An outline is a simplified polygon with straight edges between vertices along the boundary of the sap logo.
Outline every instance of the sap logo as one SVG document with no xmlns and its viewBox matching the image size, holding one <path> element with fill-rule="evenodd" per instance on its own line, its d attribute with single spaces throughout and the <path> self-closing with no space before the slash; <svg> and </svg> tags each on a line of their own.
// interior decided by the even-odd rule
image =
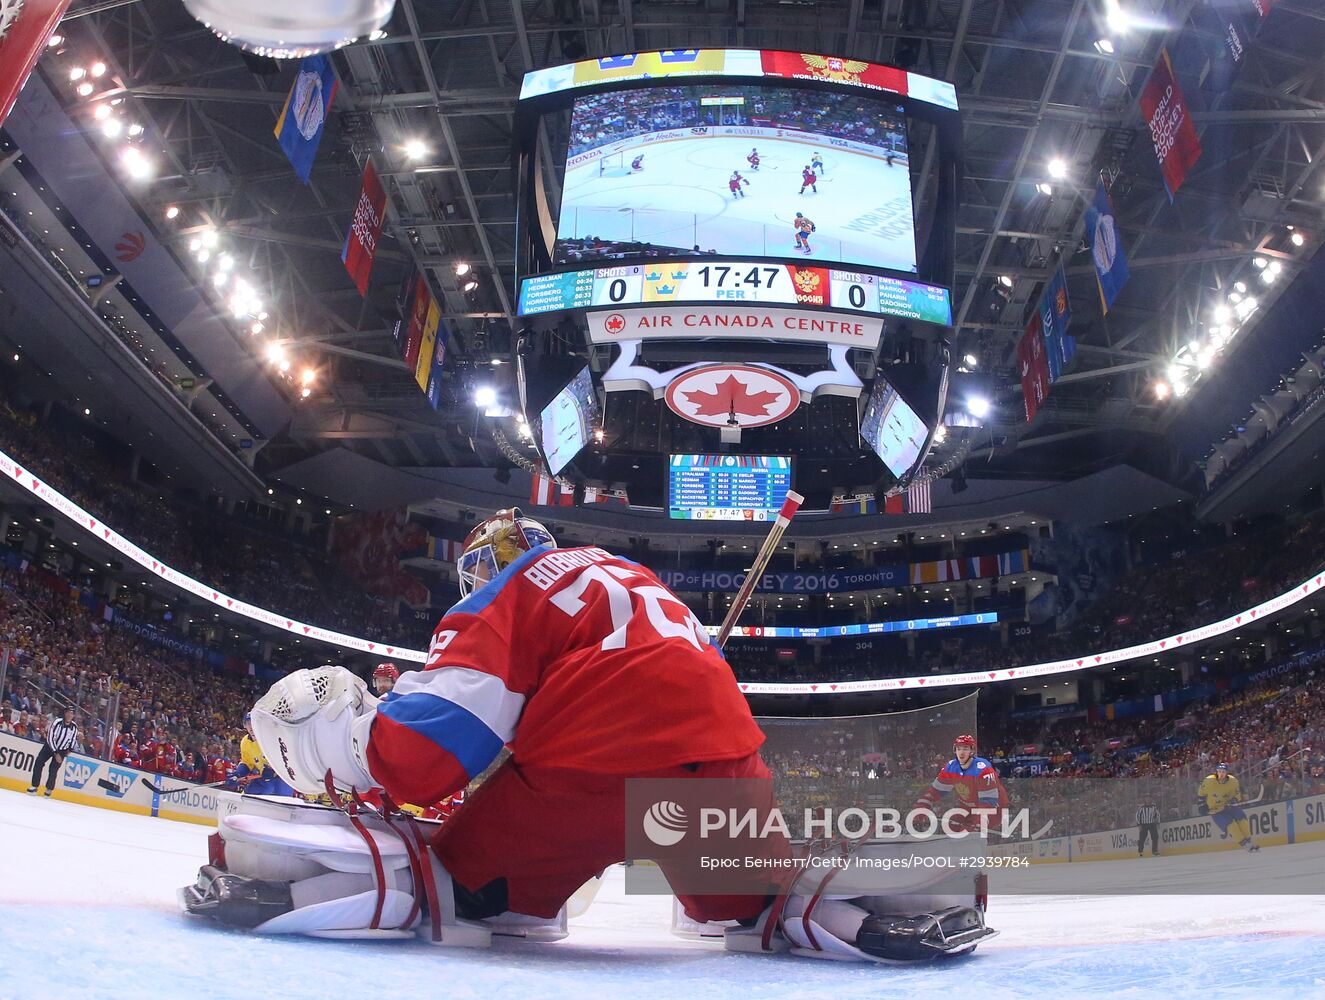
<svg viewBox="0 0 1325 1000">
<path fill-rule="evenodd" d="M 111 765 L 109 769 L 108 779 L 109 783 L 116 786 L 115 790 L 108 788 L 104 789 L 108 796 L 118 799 L 123 798 L 131 788 L 136 780 L 136 772 Z"/>
<path fill-rule="evenodd" d="M 68 787 L 78 790 L 83 788 L 96 772 L 96 766 L 84 760 L 76 758 L 70 758 L 66 764 L 63 777 L 64 784 Z"/>
</svg>

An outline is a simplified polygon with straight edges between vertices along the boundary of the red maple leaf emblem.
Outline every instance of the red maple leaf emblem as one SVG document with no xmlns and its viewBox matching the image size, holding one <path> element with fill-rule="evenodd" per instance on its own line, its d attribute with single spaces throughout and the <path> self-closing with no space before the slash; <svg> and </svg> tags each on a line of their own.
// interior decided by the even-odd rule
<svg viewBox="0 0 1325 1000">
<path fill-rule="evenodd" d="M 732 374 L 717 385 L 714 392 L 706 392 L 699 390 L 683 392 L 687 402 L 697 407 L 695 416 L 720 416 L 732 414 L 754 417 L 767 417 L 769 407 L 775 404 L 779 397 L 779 393 L 768 391 L 750 393 L 747 385 Z"/>
<path fill-rule="evenodd" d="M 604 326 L 607 332 L 613 334 L 618 334 L 624 331 L 626 324 L 624 317 L 619 314 L 612 314 L 604 320 Z"/>
</svg>

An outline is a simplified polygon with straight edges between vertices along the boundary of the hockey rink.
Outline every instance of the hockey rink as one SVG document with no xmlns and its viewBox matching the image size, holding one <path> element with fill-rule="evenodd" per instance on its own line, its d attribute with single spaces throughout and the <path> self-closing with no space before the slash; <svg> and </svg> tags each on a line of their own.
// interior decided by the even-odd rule
<svg viewBox="0 0 1325 1000">
<path fill-rule="evenodd" d="M 571 923 L 571 938 L 552 945 L 506 940 L 483 952 L 443 949 L 417 942 L 371 944 L 253 937 L 180 916 L 175 905 L 175 888 L 192 881 L 204 857 L 207 828 L 0 791 L 0 998 L 309 998 L 359 995 L 464 998 L 725 998 L 979 997 L 983 1000 L 1020 997 L 1325 997 L 1325 900 L 1318 896 L 998 897 L 995 873 L 989 922 L 1003 933 L 968 958 L 928 967 L 866 966 L 788 957 L 726 954 L 717 946 L 672 937 L 668 898 L 624 896 L 620 870 L 613 871 L 589 911 Z M 1251 892 L 1258 886 L 1258 868 L 1277 852 L 1294 852 L 1294 863 L 1325 864 L 1325 843 L 1228 854 L 1221 887 Z M 1101 870 L 1138 864 L 1130 861 L 1094 864 Z"/>
<path fill-rule="evenodd" d="M 861 264 L 915 272 L 916 256 L 909 170 L 904 156 L 888 166 L 883 156 L 790 140 L 722 136 L 633 145 L 610 156 L 605 170 L 597 157 L 566 171 L 558 240 L 593 236 L 604 241 L 636 242 L 736 255 L 797 256 L 792 223 L 798 211 L 811 218 L 817 227 L 807 259 Z M 824 166 L 815 190 L 800 192 L 803 170 L 816 148 L 823 154 Z M 743 197 L 733 197 L 728 180 L 736 169 L 748 180 Z M 754 146 L 762 155 L 759 171 L 751 170 L 745 159 Z M 633 157 L 644 155 L 641 171 L 630 170 Z"/>
</svg>

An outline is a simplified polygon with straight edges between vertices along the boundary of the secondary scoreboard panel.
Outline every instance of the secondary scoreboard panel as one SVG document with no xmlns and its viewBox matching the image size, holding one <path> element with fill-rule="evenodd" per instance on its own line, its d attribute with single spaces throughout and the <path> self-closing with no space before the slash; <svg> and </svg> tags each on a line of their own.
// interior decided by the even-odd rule
<svg viewBox="0 0 1325 1000">
<path fill-rule="evenodd" d="M 576 309 L 614 308 L 647 305 L 707 303 L 804 306 L 895 317 L 950 326 L 952 321 L 951 297 L 945 287 L 869 273 L 824 267 L 760 263 L 714 258 L 698 262 L 644 262 L 637 264 L 546 274 L 523 279 L 520 286 L 519 313 L 526 316 Z"/>
<path fill-rule="evenodd" d="M 719 455 L 672 455 L 669 462 L 669 517 L 677 519 L 772 521 L 780 510 L 791 486 L 792 472 L 791 459 L 786 457 Z"/>
</svg>

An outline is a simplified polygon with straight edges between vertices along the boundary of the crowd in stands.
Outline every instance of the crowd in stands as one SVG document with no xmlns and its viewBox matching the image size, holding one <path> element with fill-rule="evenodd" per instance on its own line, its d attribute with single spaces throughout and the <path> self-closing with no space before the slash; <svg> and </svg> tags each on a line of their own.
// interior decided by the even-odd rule
<svg viewBox="0 0 1325 1000">
<path fill-rule="evenodd" d="M 0 699 L 0 731 L 41 740 L 50 722 L 66 705 L 74 705 L 83 740 L 80 752 L 174 777 L 201 781 L 221 779 L 239 761 L 237 741 L 244 712 L 256 697 L 259 686 L 254 678 L 217 674 L 192 659 L 153 646 L 91 614 L 65 591 L 51 588 L 49 574 L 30 568 L 0 570 L 0 646 L 11 651 Z"/>
<path fill-rule="evenodd" d="M 407 644 L 422 643 L 426 637 L 404 627 L 388 604 L 374 599 L 336 570 L 323 551 L 291 534 L 258 528 L 212 507 L 194 508 L 179 498 L 134 481 L 85 435 L 47 422 L 38 428 L 35 416 L 0 398 L 0 446 L 35 474 L 166 563 L 233 596 L 304 621 L 343 632 Z"/>
</svg>

